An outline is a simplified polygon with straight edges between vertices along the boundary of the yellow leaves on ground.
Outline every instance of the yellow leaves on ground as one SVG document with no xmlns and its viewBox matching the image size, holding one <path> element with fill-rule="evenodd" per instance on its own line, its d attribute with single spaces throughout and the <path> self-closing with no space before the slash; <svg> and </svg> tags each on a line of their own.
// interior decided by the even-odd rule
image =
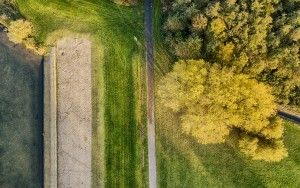
<svg viewBox="0 0 300 188">
<path fill-rule="evenodd" d="M 44 47 L 38 47 L 34 39 L 35 38 L 27 38 L 24 42 L 26 48 L 33 51 L 38 54 L 41 55 L 45 54 L 46 50 Z"/>
</svg>

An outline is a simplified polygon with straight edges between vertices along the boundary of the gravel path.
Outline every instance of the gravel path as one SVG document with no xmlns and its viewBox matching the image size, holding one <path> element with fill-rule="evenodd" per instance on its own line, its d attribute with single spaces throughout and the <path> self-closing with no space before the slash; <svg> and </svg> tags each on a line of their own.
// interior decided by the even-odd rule
<svg viewBox="0 0 300 188">
<path fill-rule="evenodd" d="M 148 150 L 149 172 L 149 187 L 152 188 L 156 188 L 157 184 L 156 183 L 156 157 L 155 128 L 154 105 L 154 69 L 153 46 L 153 39 L 152 16 L 152 0 L 146 0 L 145 3 L 145 24 L 146 46 L 146 55 L 147 83 L 147 126 L 148 146 Z"/>
<path fill-rule="evenodd" d="M 57 150 L 58 160 L 58 187 L 69 187 L 84 188 L 91 187 L 91 157 L 92 117 L 92 108 L 91 99 L 92 93 L 91 70 L 91 45 L 89 41 L 82 39 L 65 38 L 58 42 L 56 51 L 57 73 L 57 124 L 58 146 Z"/>
</svg>

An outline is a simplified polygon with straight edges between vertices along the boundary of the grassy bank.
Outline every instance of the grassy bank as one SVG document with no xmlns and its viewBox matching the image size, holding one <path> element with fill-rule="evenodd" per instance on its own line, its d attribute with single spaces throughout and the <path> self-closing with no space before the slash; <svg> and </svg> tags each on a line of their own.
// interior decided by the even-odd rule
<svg viewBox="0 0 300 188">
<path fill-rule="evenodd" d="M 37 30 L 35 34 L 38 40 L 50 44 L 59 37 L 76 33 L 82 33 L 88 35 L 93 42 L 93 57 L 94 71 L 93 78 L 94 82 L 93 101 L 94 106 L 93 143 L 93 182 L 94 188 L 104 184 L 108 187 L 120 187 L 145 186 L 146 178 L 146 161 L 144 160 L 145 152 L 145 139 L 142 133 L 143 127 L 143 107 L 141 101 L 142 77 L 139 70 L 143 68 L 142 60 L 143 58 L 143 47 L 139 44 L 143 44 L 143 9 L 142 5 L 134 8 L 118 7 L 109 0 L 91 0 L 73 1 L 51 0 L 46 2 L 41 0 L 17 0 L 17 3 L 23 15 L 32 22 Z M 135 36 L 138 41 L 134 40 Z"/>
</svg>

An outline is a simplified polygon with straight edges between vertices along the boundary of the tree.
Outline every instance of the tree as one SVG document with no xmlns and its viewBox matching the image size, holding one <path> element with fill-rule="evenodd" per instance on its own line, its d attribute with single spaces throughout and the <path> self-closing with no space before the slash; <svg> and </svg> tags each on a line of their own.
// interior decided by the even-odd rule
<svg viewBox="0 0 300 188">
<path fill-rule="evenodd" d="M 276 107 L 275 99 L 271 93 L 271 88 L 255 80 L 244 74 L 237 74 L 230 70 L 215 64 L 211 65 L 203 60 L 188 60 L 186 61 L 180 61 L 175 64 L 174 69 L 163 78 L 160 83 L 158 89 L 158 96 L 162 104 L 180 116 L 182 132 L 192 136 L 201 144 L 209 144 L 224 143 L 229 136 L 231 132 L 236 131 L 239 135 L 238 146 L 242 152 L 254 159 L 270 161 L 278 161 L 287 156 L 287 152 L 282 142 L 283 128 L 281 120 L 276 117 Z"/>
<path fill-rule="evenodd" d="M 206 28 L 208 20 L 207 19 L 203 14 L 198 14 L 192 18 L 192 25 L 195 30 L 200 31 Z"/>
<path fill-rule="evenodd" d="M 225 0 L 207 1 L 187 0 L 171 0 L 171 5 L 166 6 L 166 20 L 176 17 L 178 22 L 174 22 L 172 27 L 165 27 L 166 41 L 174 55 L 179 59 L 202 58 L 209 62 L 213 62 L 227 68 L 231 69 L 238 74 L 246 74 L 256 79 L 272 86 L 277 102 L 285 104 L 291 104 L 300 105 L 300 80 L 299 82 L 300 70 L 299 50 L 300 44 L 300 15 L 299 10 L 295 7 L 299 6 L 299 0 Z M 192 42 L 192 38 L 197 39 L 201 45 L 200 51 L 194 50 L 192 56 L 181 55 L 187 54 L 184 50 L 190 51 L 186 46 L 186 41 Z"/>
<path fill-rule="evenodd" d="M 8 24 L 8 36 L 9 40 L 17 44 L 24 44 L 26 48 L 33 51 L 37 54 L 42 55 L 46 52 L 45 48 L 41 45 L 37 44 L 37 43 L 33 35 L 33 27 L 32 23 L 28 21 L 23 19 L 18 19 L 20 20 L 12 21 Z"/>
<path fill-rule="evenodd" d="M 10 24 L 8 28 L 8 34 L 9 40 L 15 43 L 21 43 L 28 38 L 31 34 L 33 30 L 33 28 L 32 24 L 28 21 L 22 19 L 18 19 L 20 20 L 12 21 Z"/>
<path fill-rule="evenodd" d="M 199 53 L 201 49 L 202 45 L 202 39 L 196 36 L 192 36 L 187 39 L 188 40 L 176 42 L 174 45 L 175 54 L 182 59 L 196 59 L 200 57 L 200 53 Z"/>
</svg>

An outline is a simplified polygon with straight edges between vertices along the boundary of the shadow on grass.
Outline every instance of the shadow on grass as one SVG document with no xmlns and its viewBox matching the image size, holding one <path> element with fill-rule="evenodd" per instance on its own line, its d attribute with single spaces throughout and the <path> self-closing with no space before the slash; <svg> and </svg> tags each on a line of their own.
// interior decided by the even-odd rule
<svg viewBox="0 0 300 188">
<path fill-rule="evenodd" d="M 183 135 L 177 130 L 170 130 L 164 135 L 159 135 L 159 150 L 158 154 L 159 164 L 158 163 L 160 177 L 159 184 L 163 187 L 298 187 L 300 184 L 299 175 L 300 177 L 300 145 L 300 128 L 290 123 L 285 123 L 286 130 L 284 137 L 284 141 L 289 153 L 288 157 L 279 162 L 270 162 L 251 160 L 239 152 L 238 148 L 233 147 L 228 144 L 223 144 L 201 145 L 189 136 Z"/>
<path fill-rule="evenodd" d="M 39 66 L 40 57 L 30 58 L 35 61 L 33 63 L 23 56 L 25 53 L 19 53 L 15 47 L 4 45 L 0 40 L 0 127 L 0 187 L 43 187 L 43 138 L 42 134 L 43 130 L 43 107 L 42 80 L 39 80 L 43 73 L 41 72 L 42 66 Z"/>
</svg>

